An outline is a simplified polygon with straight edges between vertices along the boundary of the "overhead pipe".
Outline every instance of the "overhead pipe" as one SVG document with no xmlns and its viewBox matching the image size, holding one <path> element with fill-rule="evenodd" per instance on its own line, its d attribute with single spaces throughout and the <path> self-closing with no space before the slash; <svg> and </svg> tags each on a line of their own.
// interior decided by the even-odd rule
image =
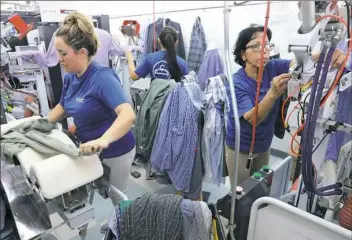
<svg viewBox="0 0 352 240">
<path fill-rule="evenodd" d="M 235 226 L 235 210 L 236 192 L 238 173 L 238 167 L 240 144 L 240 124 L 236 98 L 235 89 L 233 81 L 231 72 L 230 63 L 229 33 L 230 25 L 229 27 L 230 14 L 231 8 L 227 5 L 227 1 L 224 1 L 224 42 L 226 73 L 230 87 L 231 99 L 232 106 L 234 115 L 235 127 L 235 136 L 234 163 L 234 179 L 232 184 L 231 182 L 231 188 L 232 194 L 230 215 L 230 219 L 228 227 L 230 232 L 231 240 L 235 240 L 234 232 Z"/>
</svg>

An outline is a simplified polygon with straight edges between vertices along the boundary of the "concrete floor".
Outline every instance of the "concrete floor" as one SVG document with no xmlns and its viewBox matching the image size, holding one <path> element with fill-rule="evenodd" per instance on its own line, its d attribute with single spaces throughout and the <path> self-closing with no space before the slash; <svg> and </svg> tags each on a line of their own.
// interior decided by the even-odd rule
<svg viewBox="0 0 352 240">
<path fill-rule="evenodd" d="M 174 193 L 177 191 L 173 186 L 160 184 L 155 180 L 145 180 L 145 170 L 137 167 L 133 167 L 133 170 L 137 170 L 143 175 L 137 179 L 130 175 L 128 195 L 129 199 L 134 199 L 146 193 Z M 88 224 L 88 233 L 85 240 L 104 240 L 104 235 L 100 233 L 100 228 L 107 220 L 113 210 L 113 206 L 109 199 L 103 199 L 99 194 L 95 194 L 93 205 L 95 212 L 95 218 Z M 211 192 L 208 202 L 211 203 L 215 203 L 219 199 L 226 195 L 230 190 L 230 183 L 228 177 L 225 184 L 218 187 L 216 185 L 205 183 L 203 185 L 203 191 Z M 66 224 L 55 231 L 54 234 L 60 240 L 81 240 L 77 230 L 71 230 Z M 64 220 L 56 213 L 50 216 L 53 227 L 56 226 Z M 272 166 L 282 160 L 276 156 L 272 156 L 270 160 L 270 165 Z"/>
</svg>

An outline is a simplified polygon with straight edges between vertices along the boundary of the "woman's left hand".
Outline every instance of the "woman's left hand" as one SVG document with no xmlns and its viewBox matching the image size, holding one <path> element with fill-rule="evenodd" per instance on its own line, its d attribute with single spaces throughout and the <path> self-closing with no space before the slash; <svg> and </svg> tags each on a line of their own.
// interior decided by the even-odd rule
<svg viewBox="0 0 352 240">
<path fill-rule="evenodd" d="M 343 62 L 344 62 L 345 56 L 344 52 L 338 49 L 336 49 L 333 54 L 332 58 L 331 65 L 333 68 L 337 68 L 340 67 Z"/>
<path fill-rule="evenodd" d="M 109 141 L 105 139 L 101 138 L 95 140 L 93 140 L 80 145 L 80 152 L 84 154 L 85 155 L 91 155 L 93 154 L 109 147 Z"/>
</svg>

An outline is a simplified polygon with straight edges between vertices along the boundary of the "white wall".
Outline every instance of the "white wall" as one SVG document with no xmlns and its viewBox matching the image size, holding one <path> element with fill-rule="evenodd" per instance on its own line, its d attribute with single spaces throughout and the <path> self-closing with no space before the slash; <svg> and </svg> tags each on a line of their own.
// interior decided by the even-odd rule
<svg viewBox="0 0 352 240">
<path fill-rule="evenodd" d="M 217 46 L 223 58 L 224 52 L 224 32 L 223 9 L 220 8 L 216 9 L 196 10 L 164 14 L 166 17 L 180 23 L 182 29 L 187 55 L 189 48 L 190 39 L 193 23 L 198 15 L 201 19 L 202 23 L 207 39 L 208 45 Z M 294 56 L 287 52 L 287 40 L 293 32 L 297 30 L 299 26 L 297 2 L 272 3 L 269 26 L 273 32 L 273 37 L 272 42 L 279 46 L 280 51 L 283 58 L 291 58 Z M 264 24 L 266 6 L 265 2 L 261 5 L 233 7 L 230 16 L 230 43 L 231 49 L 235 42 L 239 31 L 253 23 Z M 136 4 L 138 2 L 124 2 L 116 9 L 115 16 L 124 16 L 144 13 L 152 13 L 152 9 L 153 5 L 151 1 L 147 1 Z M 210 1 L 206 2 L 190 1 L 173 1 L 164 3 L 165 11 L 184 9 L 191 9 L 210 6 L 222 6 L 222 1 Z M 110 25 L 111 33 L 118 35 L 120 26 L 124 20 L 129 19 L 137 20 L 141 23 L 153 23 L 153 15 L 149 15 L 118 18 L 110 18 Z M 162 9 L 163 2 L 156 0 L 156 9 Z M 235 63 L 231 67 L 233 72 L 239 68 Z M 155 18 L 162 17 L 163 14 L 157 14 Z M 124 12 L 120 13 L 120 7 Z M 130 8 L 125 7 L 130 4 Z"/>
<path fill-rule="evenodd" d="M 51 1 L 49 4 L 60 9 L 74 10 L 78 10 L 87 15 L 94 15 L 105 14 L 110 16 L 110 30 L 113 35 L 121 36 L 119 30 L 124 20 L 136 20 L 143 24 L 152 23 L 153 19 L 153 1 L 78 1 L 74 2 L 68 1 Z M 208 45 L 217 47 L 223 59 L 224 53 L 224 31 L 223 8 L 216 9 L 196 10 L 172 13 L 166 13 L 165 17 L 180 23 L 182 29 L 186 50 L 186 57 L 188 53 L 190 39 L 193 23 L 198 15 L 201 19 L 202 23 L 207 39 Z M 271 6 L 269 26 L 273 33 L 272 43 L 275 43 L 279 47 L 282 58 L 293 58 L 293 55 L 288 53 L 288 40 L 293 33 L 298 30 L 300 23 L 298 19 L 298 10 L 297 1 L 277 2 L 271 1 Z M 266 2 L 251 1 L 256 4 L 263 3 L 258 5 L 233 7 L 230 16 L 230 43 L 231 49 L 235 42 L 239 31 L 253 23 L 264 24 L 265 18 Z M 223 6 L 223 1 L 155 1 L 156 12 L 181 10 L 212 7 L 219 7 Z M 274 148 L 287 152 L 290 140 L 287 135 L 284 140 L 274 139 Z M 233 57 L 231 53 L 231 67 L 233 73 L 239 68 L 233 61 Z M 128 17 L 130 15 L 147 14 L 149 15 Z M 163 14 L 156 14 L 155 19 L 163 16 Z M 229 5 L 233 4 L 233 1 L 228 1 Z"/>
</svg>

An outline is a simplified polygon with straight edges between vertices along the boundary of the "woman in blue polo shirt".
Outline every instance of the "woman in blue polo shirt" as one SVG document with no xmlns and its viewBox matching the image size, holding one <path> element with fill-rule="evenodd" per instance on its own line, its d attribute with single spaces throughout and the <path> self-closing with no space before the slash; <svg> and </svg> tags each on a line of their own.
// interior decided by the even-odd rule
<svg viewBox="0 0 352 240">
<path fill-rule="evenodd" d="M 240 137 L 240 151 L 238 175 L 238 184 L 240 184 L 251 174 L 265 165 L 269 163 L 270 149 L 271 144 L 274 134 L 274 127 L 277 116 L 279 113 L 279 98 L 286 90 L 288 82 L 291 76 L 288 72 L 290 67 L 294 65 L 294 60 L 283 60 L 279 59 L 269 60 L 270 52 L 274 47 L 270 42 L 272 34 L 269 28 L 267 32 L 267 38 L 264 51 L 264 72 L 261 85 L 258 112 L 255 147 L 254 148 L 254 158 L 251 169 L 247 170 L 246 166 L 252 138 L 252 122 L 255 112 L 254 110 L 257 84 L 257 78 L 259 71 L 261 55 L 261 44 L 263 35 L 264 27 L 256 25 L 246 28 L 240 32 L 234 49 L 235 62 L 242 66 L 233 76 L 241 130 Z M 232 104 L 230 100 L 231 106 L 227 121 L 226 152 L 226 157 L 231 183 L 233 183 L 234 172 L 234 158 L 235 138 L 234 115 L 232 109 Z M 341 50 L 336 50 L 332 58 L 333 67 L 337 67 L 341 65 L 345 57 Z M 311 55 L 313 60 L 317 61 L 320 53 Z M 228 99 L 231 99 L 230 94 L 230 88 L 228 83 L 227 88 Z"/>
<path fill-rule="evenodd" d="M 103 160 L 111 169 L 110 183 L 118 189 L 124 192 L 127 192 L 128 178 L 132 162 L 135 154 L 135 140 L 131 128 L 135 118 L 135 114 L 123 91 L 118 77 L 113 70 L 109 68 L 92 61 L 92 57 L 97 52 L 98 44 L 97 36 L 95 35 L 93 25 L 87 17 L 77 12 L 68 15 L 61 26 L 56 33 L 55 46 L 58 52 L 60 64 L 64 67 L 66 74 L 64 80 L 63 92 L 60 101 L 50 113 L 47 119 L 51 122 L 56 122 L 66 115 L 73 117 L 77 128 L 76 134 L 79 140 L 83 143 L 80 147 L 81 153 L 86 154 L 92 154 L 102 150 Z M 116 192 L 110 191 L 110 197 L 114 205 L 118 203 L 120 199 Z"/>
<path fill-rule="evenodd" d="M 161 45 L 161 50 L 157 52 L 148 54 L 137 69 L 135 67 L 132 54 L 131 52 L 126 52 L 126 56 L 128 60 L 128 64 L 130 76 L 132 80 L 136 80 L 150 76 L 151 80 L 158 79 L 173 79 L 177 82 L 179 82 L 183 76 L 188 74 L 189 72 L 186 62 L 180 57 L 176 55 L 176 51 L 175 46 L 178 41 L 178 35 L 175 29 L 171 27 L 164 27 L 161 32 L 158 40 Z"/>
</svg>

